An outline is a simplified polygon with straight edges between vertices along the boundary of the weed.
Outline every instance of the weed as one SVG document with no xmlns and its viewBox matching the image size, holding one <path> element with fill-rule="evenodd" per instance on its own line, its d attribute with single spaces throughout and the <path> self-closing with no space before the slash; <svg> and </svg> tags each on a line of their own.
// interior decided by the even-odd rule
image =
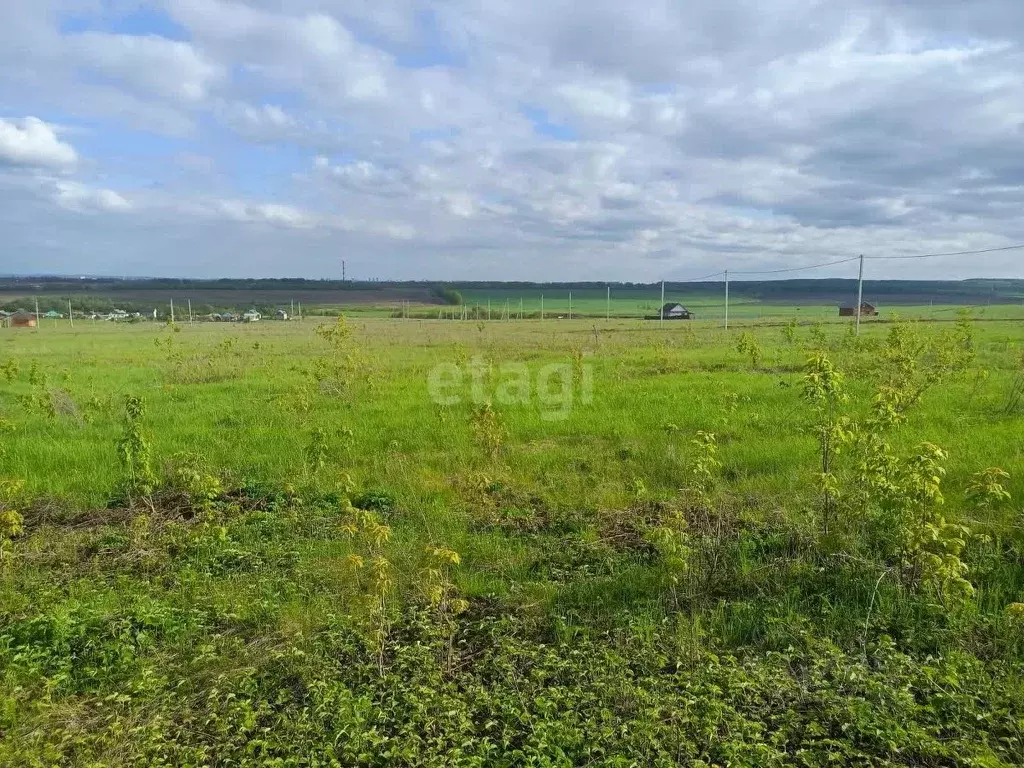
<svg viewBox="0 0 1024 768">
<path fill-rule="evenodd" d="M 197 511 L 204 520 L 212 522 L 214 518 L 217 504 L 224 492 L 223 484 L 220 478 L 209 470 L 203 458 L 194 454 L 179 454 L 172 458 L 173 469 L 171 479 L 173 487 L 185 493 L 191 506 Z"/>
<path fill-rule="evenodd" d="M 422 571 L 421 580 L 427 601 L 434 613 L 434 620 L 446 635 L 446 649 L 444 667 L 447 674 L 451 673 L 455 660 L 455 639 L 458 629 L 455 618 L 467 610 L 469 603 L 461 597 L 452 578 L 452 570 L 460 565 L 461 559 L 458 553 L 451 549 L 432 545 L 425 548 L 427 562 Z"/>
<path fill-rule="evenodd" d="M 391 619 L 388 606 L 395 587 L 393 566 L 384 554 L 384 549 L 391 537 L 391 528 L 381 523 L 373 512 L 357 509 L 346 499 L 343 504 L 342 532 L 352 540 L 357 550 L 347 558 L 348 565 L 355 573 L 365 591 L 363 596 L 380 677 L 384 675 L 384 659 Z"/>
<path fill-rule="evenodd" d="M 24 533 L 24 519 L 19 509 L 24 486 L 24 482 L 20 480 L 13 480 L 0 478 L 0 559 L 4 558 L 9 542 Z"/>
<path fill-rule="evenodd" d="M 0 368 L 0 375 L 9 383 L 13 383 L 18 377 L 20 370 L 20 363 L 15 359 L 11 358 L 6 360 Z"/>
<path fill-rule="evenodd" d="M 352 499 L 352 503 L 357 507 L 361 509 L 374 511 L 386 516 L 394 512 L 397 508 L 397 501 L 393 494 L 385 490 L 377 489 L 371 489 L 356 495 Z"/>
<path fill-rule="evenodd" d="M 796 318 L 791 318 L 782 329 L 783 337 L 786 343 L 793 346 L 797 340 L 798 324 Z"/>
<path fill-rule="evenodd" d="M 28 377 L 29 384 L 35 387 L 45 388 L 47 381 L 47 376 L 41 369 L 38 360 L 32 360 L 29 368 Z"/>
<path fill-rule="evenodd" d="M 497 458 L 501 450 L 505 437 L 505 430 L 498 415 L 489 402 L 474 407 L 471 420 L 474 437 L 480 450 L 492 460 Z"/>
<path fill-rule="evenodd" d="M 711 433 L 699 431 L 691 442 L 694 454 L 689 491 L 692 495 L 694 503 L 701 509 L 708 510 L 712 508 L 717 479 L 722 466 L 721 462 L 718 457 L 718 445 L 716 436 Z"/>
<path fill-rule="evenodd" d="M 949 523 L 939 511 L 945 500 L 941 490 L 941 483 L 946 471 L 942 463 L 948 457 L 943 450 L 925 442 L 907 464 L 906 477 L 906 497 L 910 511 L 905 557 L 911 569 L 912 578 L 930 584 L 944 603 L 950 600 L 962 600 L 974 594 L 974 587 L 966 578 L 969 568 L 960 558 L 971 534 L 970 529 L 963 525 Z"/>
<path fill-rule="evenodd" d="M 323 427 L 315 426 L 310 429 L 304 453 L 305 459 L 305 467 L 308 474 L 315 475 L 325 467 L 328 449 L 327 432 Z"/>
<path fill-rule="evenodd" d="M 142 423 L 145 413 L 145 403 L 141 397 L 130 395 L 126 397 L 122 436 L 118 443 L 117 449 L 122 471 L 121 492 L 130 504 L 137 499 L 149 499 L 156 485 L 156 478 L 151 465 L 151 446 L 142 429 Z"/>
<path fill-rule="evenodd" d="M 997 466 L 980 471 L 973 476 L 967 491 L 967 499 L 980 508 L 993 508 L 1011 500 L 1012 496 L 1005 486 L 1006 481 L 1010 479 L 1010 474 Z"/>
<path fill-rule="evenodd" d="M 816 412 L 816 421 L 814 428 L 818 438 L 821 464 L 818 479 L 818 486 L 822 496 L 822 513 L 823 533 L 827 535 L 839 493 L 839 484 L 832 470 L 835 457 L 852 436 L 849 420 L 837 413 L 839 406 L 847 401 L 843 375 L 832 363 L 825 353 L 818 353 L 809 360 L 803 383 L 802 396 Z"/>
<path fill-rule="evenodd" d="M 740 395 L 735 392 L 725 392 L 723 396 L 722 410 L 724 419 L 725 417 L 726 419 L 737 411 L 740 403 Z"/>
<path fill-rule="evenodd" d="M 819 350 L 825 350 L 828 346 L 828 339 L 822 322 L 816 322 L 811 325 L 809 331 L 812 347 Z"/>
<path fill-rule="evenodd" d="M 758 368 L 763 357 L 763 349 L 757 339 L 751 333 L 743 332 L 738 339 L 736 348 L 738 353 L 749 355 L 752 368 Z"/>
</svg>

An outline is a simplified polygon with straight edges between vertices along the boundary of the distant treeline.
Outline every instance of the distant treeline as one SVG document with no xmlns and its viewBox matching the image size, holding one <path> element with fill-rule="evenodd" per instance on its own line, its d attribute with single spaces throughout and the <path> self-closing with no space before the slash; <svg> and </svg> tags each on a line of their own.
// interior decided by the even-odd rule
<svg viewBox="0 0 1024 768">
<path fill-rule="evenodd" d="M 112 278 L 77 278 L 44 276 L 0 278 L 0 292 L 26 291 L 57 292 L 71 292 L 77 295 L 88 292 L 133 291 L 153 291 L 177 292 L 183 290 L 206 290 L 250 292 L 255 291 L 277 291 L 286 292 L 319 290 L 385 291 L 398 283 L 343 281 L 339 280 L 314 280 L 302 278 L 286 278 L 276 279 L 264 278 L 242 279 L 228 278 L 208 280 L 167 278 L 124 279 Z M 430 286 L 438 283 L 405 283 L 409 285 Z"/>
<path fill-rule="evenodd" d="M 613 292 L 636 292 L 657 296 L 661 283 L 575 281 L 546 283 L 517 281 L 391 281 L 315 280 L 300 278 L 271 278 L 198 280 L 169 278 L 125 279 L 39 276 L 0 278 L 0 293 L 17 297 L 72 296 L 77 304 L 86 304 L 91 312 L 117 308 L 128 309 L 128 302 L 151 307 L 153 302 L 127 296 L 132 293 L 154 292 L 172 296 L 190 295 L 198 302 L 202 302 L 202 292 L 239 293 L 237 303 L 220 295 L 209 302 L 210 308 L 248 308 L 259 294 L 279 294 L 285 302 L 290 295 L 335 293 L 326 303 L 344 303 L 344 297 L 336 294 L 358 293 L 360 303 L 421 297 L 448 304 L 462 304 L 464 295 L 486 291 L 524 295 L 567 291 L 603 293 L 608 286 Z M 933 300 L 954 303 L 1006 302 L 1024 300 L 1024 280 L 978 279 L 959 281 L 893 280 L 864 281 L 865 298 L 869 300 Z M 856 294 L 857 282 L 851 279 L 792 279 L 769 281 L 733 281 L 729 288 L 734 296 L 751 300 L 800 302 L 845 300 Z M 724 286 L 721 281 L 692 283 L 671 281 L 664 284 L 669 294 L 714 295 L 722 293 Z M 118 302 L 117 294 L 126 294 L 125 299 Z M 265 301 L 257 308 L 273 306 Z M 194 310 L 203 304 L 194 303 Z"/>
<path fill-rule="evenodd" d="M 483 289 L 526 290 L 555 289 L 602 290 L 607 286 L 629 289 L 649 289 L 659 287 L 661 283 L 589 281 L 552 282 L 512 281 L 457 281 L 423 280 L 368 281 L 296 278 L 232 278 L 210 279 L 150 278 L 76 278 L 49 276 L 0 277 L 0 291 L 38 290 L 50 293 L 69 291 L 73 293 L 114 290 L 151 290 L 174 291 L 184 290 L 291 291 L 387 291 L 394 288 L 409 288 L 423 290 L 479 290 Z M 898 280 L 867 280 L 864 285 L 879 293 L 926 292 L 987 292 L 1024 294 L 1024 279 L 973 279 L 960 281 Z M 774 292 L 818 292 L 845 291 L 856 286 L 856 280 L 843 278 L 823 279 L 792 279 L 765 281 L 731 281 L 737 291 L 754 291 L 766 294 Z M 704 282 L 666 281 L 666 289 L 709 288 L 722 285 L 722 281 Z"/>
</svg>

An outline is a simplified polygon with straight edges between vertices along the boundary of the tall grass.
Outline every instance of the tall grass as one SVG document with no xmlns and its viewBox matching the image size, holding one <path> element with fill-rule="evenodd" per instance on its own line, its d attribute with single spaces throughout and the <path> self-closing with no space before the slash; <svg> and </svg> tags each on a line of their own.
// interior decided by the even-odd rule
<svg viewBox="0 0 1024 768">
<path fill-rule="evenodd" d="M 1024 570 L 1020 501 L 1024 496 L 1024 410 L 1014 404 L 1024 327 L 1017 323 L 867 323 L 859 340 L 842 324 L 740 320 L 728 333 L 711 320 L 669 325 L 627 320 L 480 322 L 350 319 L 299 323 L 95 326 L 0 333 L 0 479 L 8 481 L 0 512 L 11 513 L 0 553 L 0 756 L 6 764 L 235 764 L 358 765 L 787 764 L 799 753 L 809 765 L 836 758 L 859 765 L 1010 765 L 1021 760 Z M 571 405 L 553 418 L 536 386 L 548 365 L 565 365 Z M 522 403 L 502 399 L 503 363 L 524 363 L 532 390 Z M 439 364 L 465 372 L 455 402 L 438 402 L 429 382 Z M 592 400 L 581 396 L 583 379 L 592 380 Z"/>
</svg>

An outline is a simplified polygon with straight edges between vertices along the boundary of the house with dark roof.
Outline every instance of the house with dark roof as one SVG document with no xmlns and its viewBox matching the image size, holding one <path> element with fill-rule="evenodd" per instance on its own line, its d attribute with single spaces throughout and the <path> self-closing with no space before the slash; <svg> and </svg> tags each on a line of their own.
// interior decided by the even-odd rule
<svg viewBox="0 0 1024 768">
<path fill-rule="evenodd" d="M 844 305 L 839 307 L 839 315 L 842 317 L 857 317 L 857 305 Z M 861 305 L 861 316 L 877 316 L 879 313 L 875 306 L 864 301 Z"/>
<path fill-rule="evenodd" d="M 663 305 L 659 314 L 646 316 L 646 319 L 653 319 L 658 320 L 662 319 L 669 320 L 689 320 L 694 319 L 695 315 L 679 303 L 669 302 Z"/>
</svg>

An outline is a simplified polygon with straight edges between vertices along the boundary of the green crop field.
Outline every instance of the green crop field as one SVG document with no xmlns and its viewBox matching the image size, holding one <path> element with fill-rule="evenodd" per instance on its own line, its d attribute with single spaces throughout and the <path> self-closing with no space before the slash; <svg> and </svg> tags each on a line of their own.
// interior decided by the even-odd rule
<svg viewBox="0 0 1024 768">
<path fill-rule="evenodd" d="M 799 307 L 738 298 L 723 329 L 721 302 L 705 294 L 666 297 L 692 306 L 698 321 L 660 323 L 636 319 L 659 305 L 649 291 L 617 296 L 608 321 L 602 291 L 573 295 L 580 320 L 455 320 L 453 307 L 415 306 L 423 320 L 356 315 L 254 324 L 46 321 L 36 330 L 0 328 L 0 766 L 1008 766 L 1024 764 L 1024 315 L 1015 303 L 958 312 L 955 306 L 910 305 L 865 322 L 860 338 L 829 302 Z M 521 291 L 463 289 L 466 303 L 518 310 Z M 567 296 L 545 296 L 546 317 L 569 313 Z M 539 294 L 523 294 L 524 313 L 539 312 Z"/>
</svg>

